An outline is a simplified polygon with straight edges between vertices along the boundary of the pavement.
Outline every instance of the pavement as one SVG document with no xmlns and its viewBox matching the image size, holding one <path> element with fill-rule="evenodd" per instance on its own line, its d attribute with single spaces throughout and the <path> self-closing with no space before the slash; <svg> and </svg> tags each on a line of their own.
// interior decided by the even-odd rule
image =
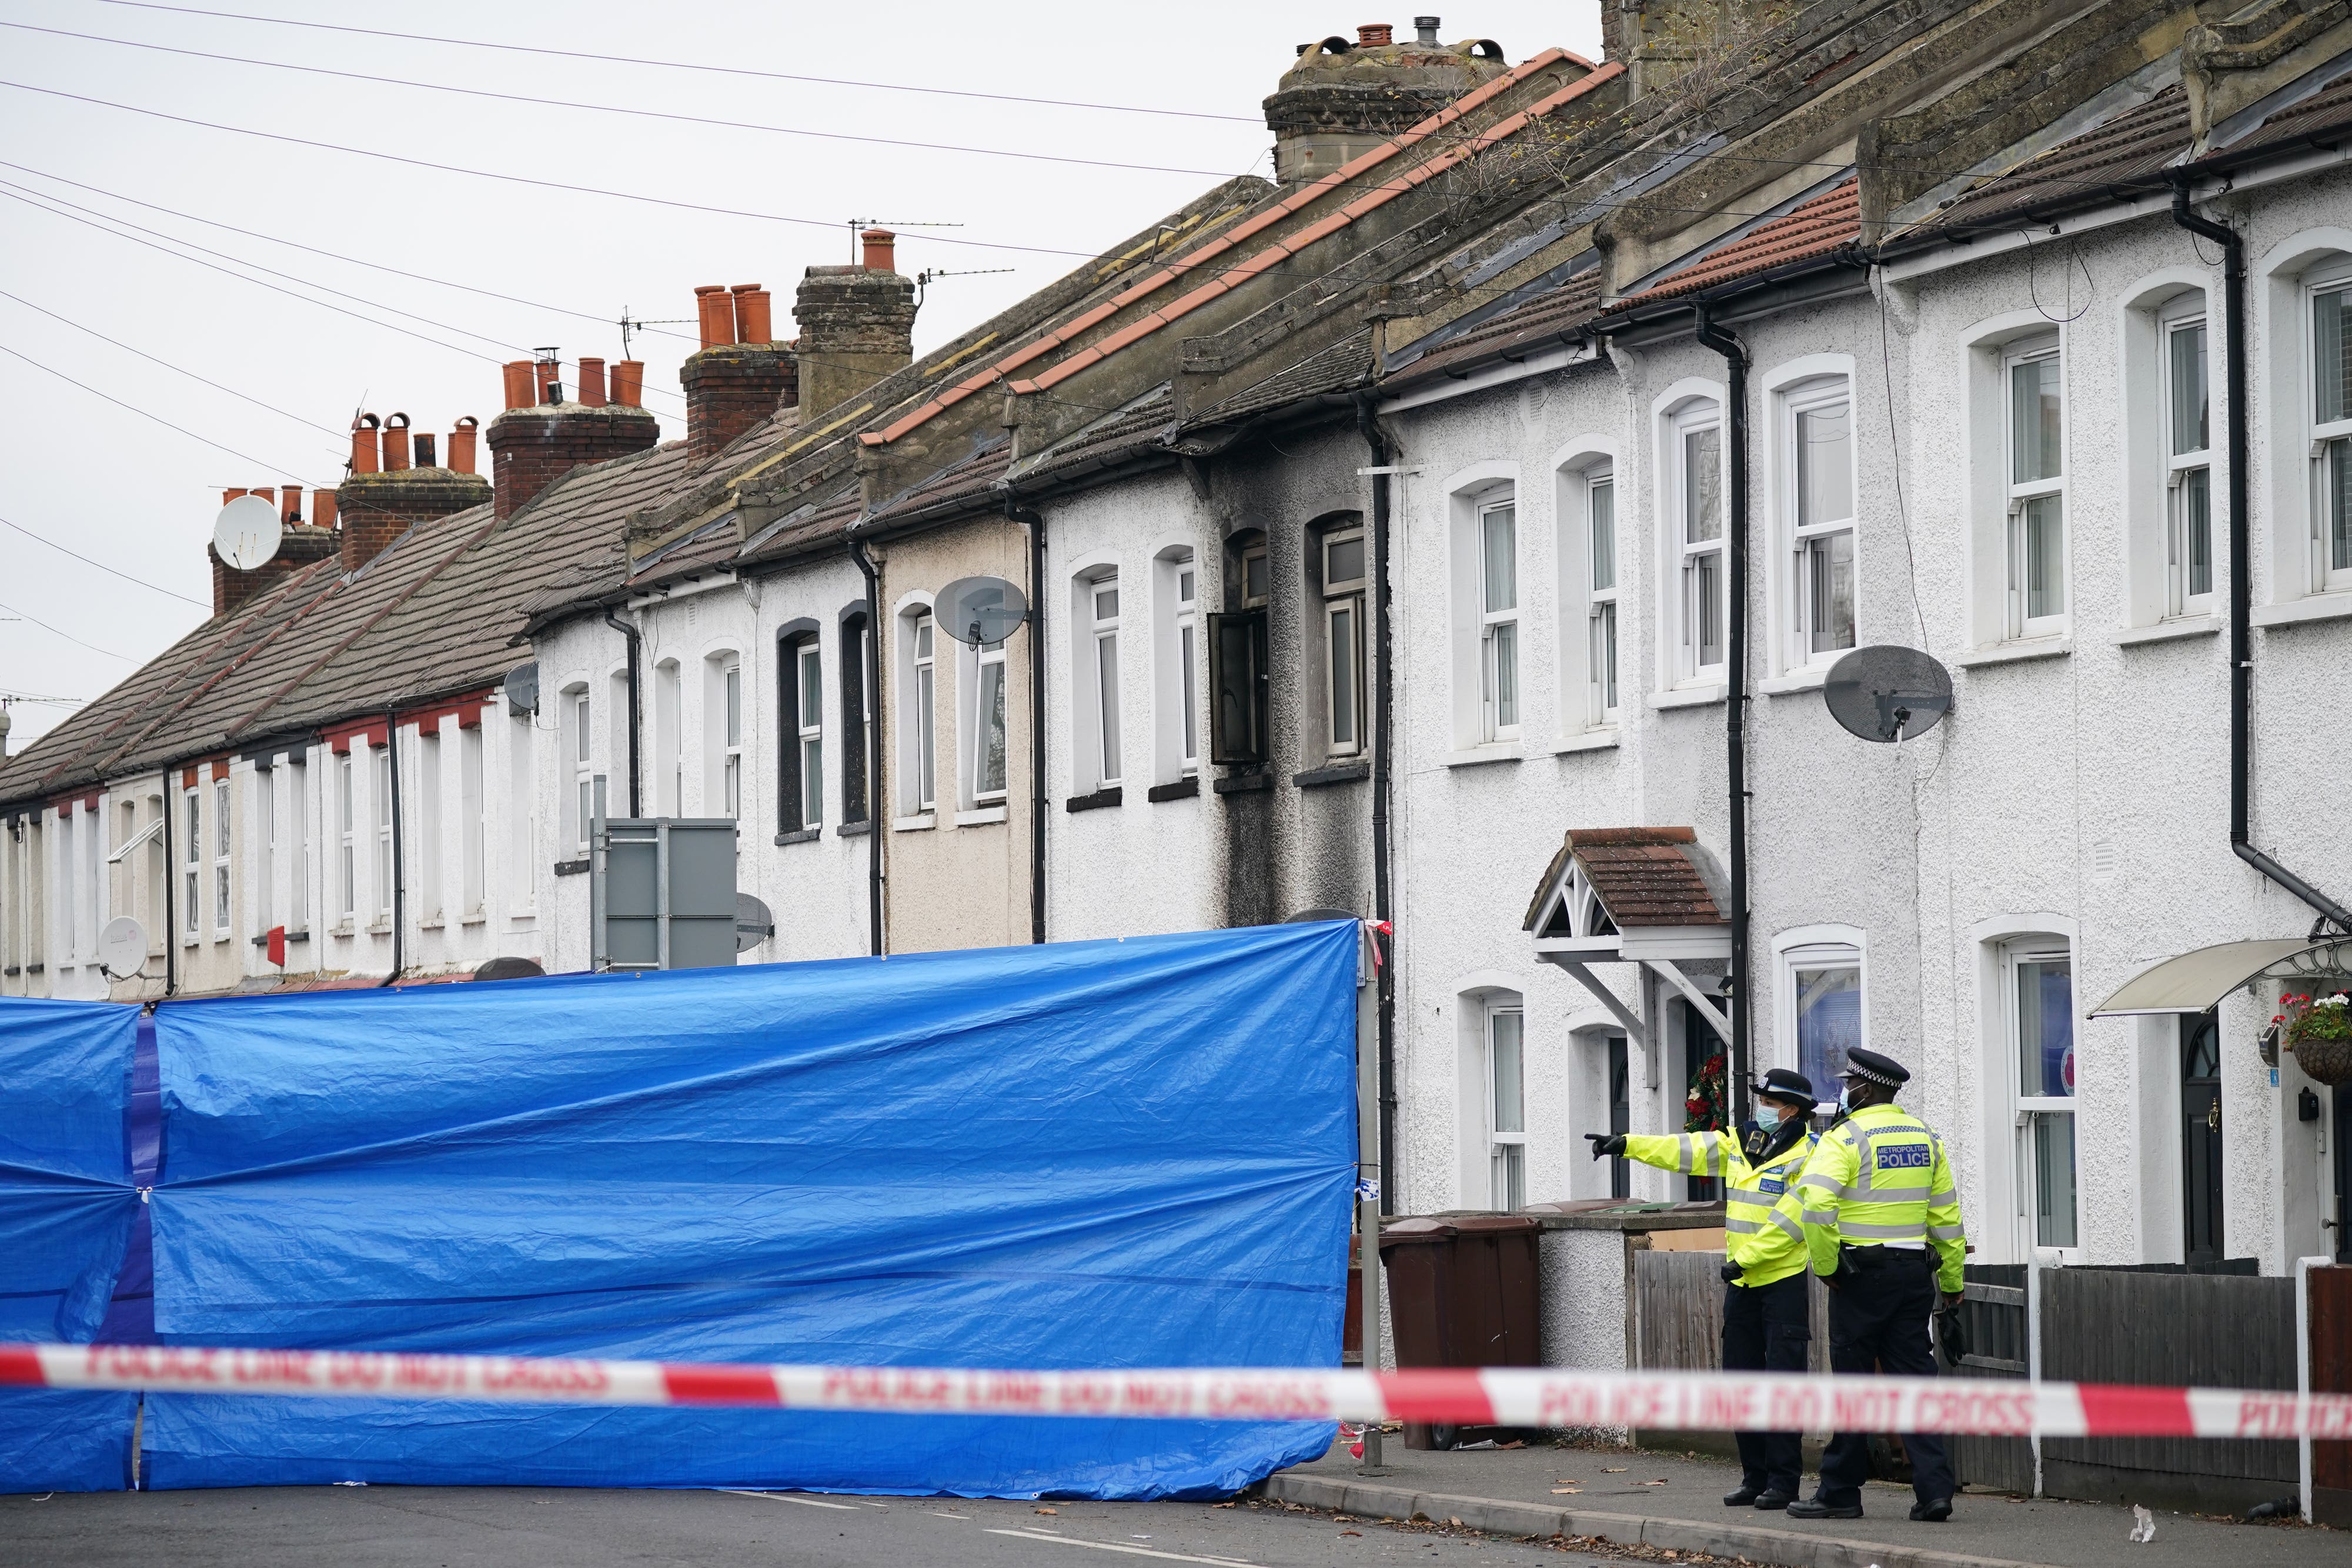
<svg viewBox="0 0 2352 1568">
<path fill-rule="evenodd" d="M 1551 1446 L 1447 1452 L 1408 1450 L 1393 1431 L 1383 1445 L 1383 1474 L 1367 1478 L 1345 1448 L 1269 1479 L 1266 1496 L 1360 1516 L 1409 1518 L 1415 1513 L 1511 1535 L 1548 1535 L 1557 1531 L 1685 1552 L 1693 1550 L 1801 1568 L 2141 1568 L 2171 1564 L 2242 1568 L 2343 1568 L 2352 1562 L 2352 1533 L 2289 1522 L 2251 1523 L 2158 1511 L 2153 1542 L 2133 1543 L 2130 1507 L 1964 1492 L 1950 1521 L 1937 1526 L 1909 1521 L 1910 1488 L 1873 1482 L 1865 1490 L 1862 1520 L 1808 1521 L 1722 1505 L 1721 1496 L 1739 1483 L 1736 1464 L 1701 1456 Z"/>
</svg>

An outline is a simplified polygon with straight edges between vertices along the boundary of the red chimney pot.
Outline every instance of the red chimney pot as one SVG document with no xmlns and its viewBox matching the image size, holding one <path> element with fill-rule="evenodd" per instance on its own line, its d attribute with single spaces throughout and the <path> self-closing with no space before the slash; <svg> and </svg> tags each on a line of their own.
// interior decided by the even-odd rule
<svg viewBox="0 0 2352 1568">
<path fill-rule="evenodd" d="M 772 341 L 771 295 L 760 284 L 735 285 L 732 289 L 738 341 L 746 344 L 764 344 Z"/>
<path fill-rule="evenodd" d="M 373 413 L 362 413 L 352 425 L 351 468 L 354 474 L 373 474 L 381 469 L 377 430 L 381 423 Z"/>
<path fill-rule="evenodd" d="M 383 470 L 387 473 L 404 471 L 411 466 L 408 433 L 411 421 L 404 413 L 397 412 L 386 418 L 382 436 L 382 452 Z"/>
<path fill-rule="evenodd" d="M 895 233 L 879 227 L 862 231 L 860 237 L 863 244 L 862 266 L 868 271 L 895 272 Z"/>
<path fill-rule="evenodd" d="M 1359 26 L 1359 47 L 1368 48 L 1389 47 L 1392 41 L 1392 24 L 1365 24 Z"/>
<path fill-rule="evenodd" d="M 477 433 L 479 421 L 473 416 L 464 416 L 457 421 L 450 434 L 448 466 L 455 472 L 471 474 L 477 472 Z"/>
<path fill-rule="evenodd" d="M 611 366 L 610 402 L 614 404 L 631 407 L 641 407 L 644 368 L 643 361 L 623 361 Z"/>
<path fill-rule="evenodd" d="M 289 526 L 299 524 L 301 520 L 301 500 L 303 486 L 297 485 L 289 485 L 282 487 L 280 493 L 282 522 Z"/>
<path fill-rule="evenodd" d="M 701 349 L 707 349 L 729 345 L 736 341 L 733 303 L 726 286 L 698 286 L 694 290 L 697 299 Z"/>
<path fill-rule="evenodd" d="M 577 362 L 579 385 L 576 400 L 586 407 L 602 407 L 607 404 L 605 362 L 603 359 L 583 356 Z"/>
<path fill-rule="evenodd" d="M 525 360 L 505 362 L 502 368 L 504 385 L 505 406 L 509 409 L 534 406 L 539 399 L 531 387 L 535 361 Z"/>
</svg>

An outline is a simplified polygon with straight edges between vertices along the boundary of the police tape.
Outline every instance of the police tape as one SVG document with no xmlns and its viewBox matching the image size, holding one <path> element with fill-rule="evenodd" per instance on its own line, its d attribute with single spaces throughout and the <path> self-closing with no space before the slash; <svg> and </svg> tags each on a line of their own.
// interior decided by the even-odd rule
<svg viewBox="0 0 2352 1568">
<path fill-rule="evenodd" d="M 367 1352 L 0 1343 L 0 1386 L 530 1404 L 732 1407 L 898 1414 L 1244 1420 L 1412 1421 L 1553 1428 L 1594 1427 L 1730 1430 L 1857 1430 L 1996 1436 L 2161 1437 L 2352 1439 L 2352 1395 L 1929 1377 L 1517 1369 L 1364 1371 L 1260 1368 L 1034 1371 L 693 1363 Z"/>
</svg>

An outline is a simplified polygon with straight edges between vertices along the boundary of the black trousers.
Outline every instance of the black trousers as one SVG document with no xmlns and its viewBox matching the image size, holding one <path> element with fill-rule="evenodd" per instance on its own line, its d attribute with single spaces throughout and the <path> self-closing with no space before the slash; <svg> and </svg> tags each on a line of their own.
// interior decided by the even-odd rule
<svg viewBox="0 0 2352 1568">
<path fill-rule="evenodd" d="M 1803 1372 L 1808 1369 L 1810 1337 L 1808 1288 L 1809 1269 L 1761 1287 L 1726 1285 L 1721 1361 L 1725 1370 Z M 1736 1436 L 1745 1487 L 1797 1495 L 1801 1471 L 1801 1440 L 1799 1432 L 1739 1432 Z"/>
<path fill-rule="evenodd" d="M 1934 1376 L 1937 1370 L 1928 1335 L 1929 1321 L 1937 1301 L 1930 1252 L 1874 1246 L 1846 1249 L 1843 1281 L 1828 1299 L 1832 1371 Z M 1857 1503 L 1869 1469 L 1868 1433 L 1839 1432 L 1823 1454 L 1819 1499 L 1832 1505 Z M 1912 1464 L 1915 1495 L 1922 1503 L 1951 1497 L 1958 1490 L 1940 1435 L 1902 1434 Z"/>
</svg>

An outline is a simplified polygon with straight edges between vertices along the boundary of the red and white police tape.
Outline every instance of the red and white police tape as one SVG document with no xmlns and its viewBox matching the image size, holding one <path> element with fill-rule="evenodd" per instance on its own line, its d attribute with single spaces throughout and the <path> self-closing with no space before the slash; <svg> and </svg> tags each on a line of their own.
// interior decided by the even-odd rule
<svg viewBox="0 0 2352 1568">
<path fill-rule="evenodd" d="M 1929 1431 L 1948 1434 L 2352 1439 L 2352 1395 L 1947 1378 L 1520 1369 L 1363 1371 L 1261 1368 L 1049 1371 L 844 1367 L 321 1351 L 0 1343 L 0 1386 L 587 1405 L 768 1407 L 851 1412 L 1254 1420 L 1408 1420 L 1537 1427 L 1623 1427 L 1691 1429 Z"/>
</svg>

